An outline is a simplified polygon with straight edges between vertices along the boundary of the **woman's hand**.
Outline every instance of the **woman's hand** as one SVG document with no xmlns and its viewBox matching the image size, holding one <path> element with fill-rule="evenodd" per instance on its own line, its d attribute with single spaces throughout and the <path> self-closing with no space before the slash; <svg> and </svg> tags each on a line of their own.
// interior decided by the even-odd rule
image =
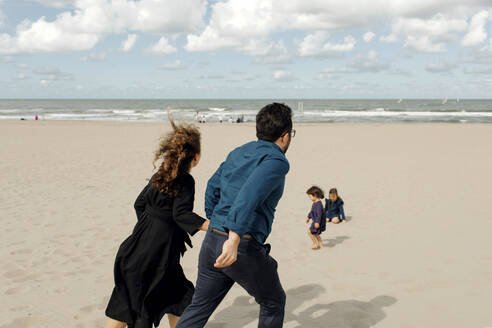
<svg viewBox="0 0 492 328">
<path fill-rule="evenodd" d="M 320 227 L 320 224 L 319 223 L 315 223 L 314 227 L 317 229 L 321 228 Z"/>
<path fill-rule="evenodd" d="M 307 218 L 306 219 L 306 223 L 309 223 L 309 220 L 311 219 Z"/>
<path fill-rule="evenodd" d="M 211 220 L 205 219 L 204 223 L 199 227 L 199 230 L 203 231 L 207 231 L 209 229 L 209 225 L 210 221 Z"/>
</svg>

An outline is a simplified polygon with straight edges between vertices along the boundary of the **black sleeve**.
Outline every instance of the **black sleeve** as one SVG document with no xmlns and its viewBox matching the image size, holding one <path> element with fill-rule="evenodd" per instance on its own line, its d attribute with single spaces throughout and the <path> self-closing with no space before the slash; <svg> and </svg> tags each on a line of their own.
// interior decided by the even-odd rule
<svg viewBox="0 0 492 328">
<path fill-rule="evenodd" d="M 149 184 L 147 184 L 140 193 L 137 198 L 134 204 L 135 212 L 136 210 L 137 219 L 139 220 L 141 215 L 142 215 L 145 210 L 146 204 L 146 199 L 145 195 L 149 187 Z"/>
<path fill-rule="evenodd" d="M 193 212 L 194 194 L 195 190 L 194 185 L 194 179 L 189 175 L 182 178 L 182 186 L 178 196 L 174 199 L 173 204 L 173 218 L 180 228 L 187 232 L 191 235 L 193 235 L 197 232 L 199 227 L 205 222 L 205 219 Z"/>
</svg>

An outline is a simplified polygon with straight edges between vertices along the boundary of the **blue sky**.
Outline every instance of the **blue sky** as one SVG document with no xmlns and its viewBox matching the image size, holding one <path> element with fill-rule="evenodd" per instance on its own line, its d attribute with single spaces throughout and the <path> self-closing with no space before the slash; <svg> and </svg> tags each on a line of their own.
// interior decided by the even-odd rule
<svg viewBox="0 0 492 328">
<path fill-rule="evenodd" d="M 0 0 L 0 98 L 445 98 L 492 98 L 492 0 L 460 0 L 373 1 L 351 0 L 338 1 L 322 0 L 240 0 L 218 1 L 188 0 Z"/>
</svg>

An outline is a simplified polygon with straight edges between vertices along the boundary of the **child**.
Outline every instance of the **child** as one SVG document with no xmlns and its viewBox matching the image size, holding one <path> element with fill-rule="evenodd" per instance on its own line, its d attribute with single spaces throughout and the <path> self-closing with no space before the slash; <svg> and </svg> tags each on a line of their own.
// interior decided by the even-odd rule
<svg viewBox="0 0 492 328">
<path fill-rule="evenodd" d="M 185 242 L 191 247 L 190 235 L 194 234 L 199 230 L 208 230 L 208 221 L 193 212 L 195 182 L 189 171 L 198 164 L 200 157 L 200 132 L 192 125 L 176 125 L 170 119 L 173 130 L 161 142 L 155 154 L 155 161 L 161 161 L 159 168 L 137 198 L 134 205 L 138 220 L 132 233 L 121 245 L 116 256 L 114 271 L 115 286 L 105 313 L 109 318 L 105 328 L 150 328 L 155 324 L 156 328 L 163 316 L 167 313 L 170 327 L 174 327 L 185 308 L 190 304 L 194 290 L 193 284 L 187 280 L 180 263 L 180 258 L 186 250 Z"/>
<path fill-rule="evenodd" d="M 329 199 L 325 200 L 326 221 L 331 222 L 335 224 L 342 222 L 346 223 L 343 205 L 345 204 L 342 199 L 338 195 L 336 187 L 329 190 Z"/>
<path fill-rule="evenodd" d="M 325 230 L 326 226 L 326 218 L 324 209 L 321 201 L 324 197 L 324 193 L 318 186 L 313 186 L 306 191 L 308 196 L 313 202 L 312 208 L 305 223 L 309 223 L 310 218 L 313 222 L 308 230 L 308 234 L 311 239 L 313 243 L 312 249 L 318 249 L 323 248 L 322 241 L 320 235 Z"/>
</svg>

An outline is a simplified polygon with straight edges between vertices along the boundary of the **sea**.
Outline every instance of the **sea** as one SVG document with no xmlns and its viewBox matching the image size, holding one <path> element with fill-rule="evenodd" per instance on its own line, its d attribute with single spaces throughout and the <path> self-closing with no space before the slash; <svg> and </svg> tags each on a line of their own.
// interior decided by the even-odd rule
<svg viewBox="0 0 492 328">
<path fill-rule="evenodd" d="M 129 122 L 156 122 L 168 120 L 168 112 L 171 112 L 173 118 L 180 121 L 235 122 L 240 118 L 245 122 L 254 122 L 256 113 L 264 106 L 272 102 L 285 103 L 293 109 L 293 122 L 325 122 L 329 123 L 344 122 L 370 123 L 415 122 L 474 123 L 492 123 L 492 99 L 4 99 L 0 99 L 0 120 L 33 120 L 37 114 L 40 120 L 122 121 Z"/>
</svg>

